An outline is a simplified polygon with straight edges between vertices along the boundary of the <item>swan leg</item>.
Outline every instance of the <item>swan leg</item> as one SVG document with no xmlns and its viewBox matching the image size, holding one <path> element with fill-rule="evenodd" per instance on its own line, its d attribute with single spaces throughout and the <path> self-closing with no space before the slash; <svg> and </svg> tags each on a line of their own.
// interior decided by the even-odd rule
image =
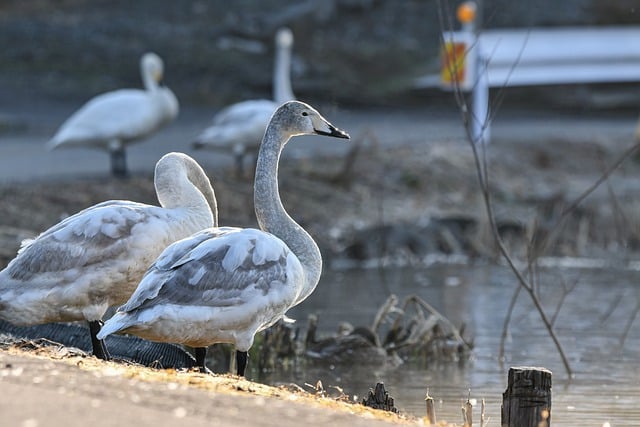
<svg viewBox="0 0 640 427">
<path fill-rule="evenodd" d="M 128 173 L 127 171 L 125 147 L 121 146 L 117 148 L 111 149 L 110 153 L 111 157 L 111 171 L 114 176 L 122 178 L 127 177 Z"/>
<path fill-rule="evenodd" d="M 237 351 L 236 349 L 236 359 L 237 371 L 237 375 L 242 376 L 246 375 L 245 374 L 245 369 L 247 364 L 248 358 L 248 352 L 246 351 Z"/>
<path fill-rule="evenodd" d="M 199 368 L 201 373 L 206 373 L 207 371 L 205 361 L 206 359 L 207 347 L 196 347 L 195 350 L 196 366 L 200 367 Z"/>
<path fill-rule="evenodd" d="M 107 361 L 111 359 L 111 357 L 103 340 L 99 340 L 96 336 L 100 330 L 102 326 L 102 321 L 97 320 L 95 321 L 89 321 L 89 326 L 91 341 L 92 343 L 93 355 L 98 358 Z"/>
<path fill-rule="evenodd" d="M 244 174 L 244 168 L 243 164 L 244 160 L 244 155 L 243 153 L 239 153 L 235 155 L 235 164 L 236 174 L 237 178 L 242 178 Z"/>
</svg>

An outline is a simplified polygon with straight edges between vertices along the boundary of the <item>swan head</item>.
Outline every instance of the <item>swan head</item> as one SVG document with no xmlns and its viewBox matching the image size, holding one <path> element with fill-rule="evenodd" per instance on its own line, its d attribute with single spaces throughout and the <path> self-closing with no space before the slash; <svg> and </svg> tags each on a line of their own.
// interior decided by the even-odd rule
<svg viewBox="0 0 640 427">
<path fill-rule="evenodd" d="M 141 72 L 143 75 L 150 76 L 157 84 L 162 80 L 164 71 L 164 65 L 162 59 L 156 54 L 152 52 L 147 52 L 142 56 L 140 64 L 141 68 Z"/>
<path fill-rule="evenodd" d="M 168 208 L 198 205 L 200 200 L 205 200 L 212 215 L 213 225 L 217 226 L 218 213 L 216 196 L 210 181 L 202 167 L 192 158 L 184 153 L 176 152 L 167 153 L 156 163 L 154 180 L 157 196 L 161 206 Z"/>
<path fill-rule="evenodd" d="M 293 34 L 291 30 L 287 27 L 283 27 L 278 30 L 275 37 L 276 45 L 281 47 L 288 48 L 292 47 L 293 43 Z"/>
<path fill-rule="evenodd" d="M 272 122 L 276 122 L 279 127 L 289 136 L 304 135 L 315 135 L 330 136 L 339 138 L 350 139 L 350 136 L 344 131 L 334 126 L 312 107 L 305 103 L 298 101 L 288 101 L 280 106 L 273 115 Z"/>
</svg>

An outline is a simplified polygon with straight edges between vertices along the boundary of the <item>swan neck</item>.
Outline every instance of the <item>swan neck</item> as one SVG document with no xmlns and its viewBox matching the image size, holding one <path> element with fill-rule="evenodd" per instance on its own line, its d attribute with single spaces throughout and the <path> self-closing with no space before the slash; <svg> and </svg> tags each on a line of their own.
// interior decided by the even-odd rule
<svg viewBox="0 0 640 427">
<path fill-rule="evenodd" d="M 277 44 L 276 49 L 276 55 L 274 67 L 273 81 L 274 101 L 280 105 L 287 101 L 295 99 L 292 89 L 290 73 L 291 73 L 291 47 L 287 45 Z"/>
<path fill-rule="evenodd" d="M 308 233 L 288 215 L 280 199 L 278 181 L 278 165 L 281 152 L 289 137 L 278 131 L 273 121 L 267 128 L 260 150 L 256 169 L 254 189 L 254 203 L 256 215 L 260 228 L 280 238 L 299 259 L 305 271 L 306 282 L 297 301 L 301 301 L 311 294 L 319 280 L 322 267 L 322 260 L 318 246 Z"/>
<path fill-rule="evenodd" d="M 156 167 L 154 184 L 159 202 L 162 207 L 168 209 L 186 209 L 190 211 L 190 216 L 195 221 L 204 221 L 207 227 L 217 225 L 218 212 L 217 203 L 214 191 L 208 178 L 199 165 L 192 160 L 168 158 L 163 158 Z"/>
<path fill-rule="evenodd" d="M 218 210 L 217 201 L 213 187 L 207 177 L 204 174 L 202 177 L 190 178 L 190 180 L 198 191 L 204 196 L 207 205 L 211 213 L 212 217 L 212 226 L 217 228 L 219 224 L 218 219 Z"/>
<path fill-rule="evenodd" d="M 159 84 L 154 77 L 152 71 L 142 63 L 141 68 L 141 74 L 143 85 L 146 90 L 150 92 L 155 91 L 159 88 Z"/>
</svg>

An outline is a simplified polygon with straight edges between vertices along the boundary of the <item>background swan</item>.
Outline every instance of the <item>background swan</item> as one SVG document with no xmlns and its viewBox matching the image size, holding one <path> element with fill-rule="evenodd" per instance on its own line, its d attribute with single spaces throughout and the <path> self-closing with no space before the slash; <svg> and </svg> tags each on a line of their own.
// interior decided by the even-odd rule
<svg viewBox="0 0 640 427">
<path fill-rule="evenodd" d="M 176 117 L 179 109 L 178 101 L 171 90 L 158 84 L 163 77 L 164 67 L 163 62 L 159 56 L 153 53 L 145 53 L 140 60 L 141 73 L 145 90 L 135 89 L 123 89 L 102 94 L 90 100 L 63 123 L 55 135 L 46 145 L 50 150 L 63 146 L 79 146 L 105 149 L 111 153 L 111 173 L 116 176 L 127 176 L 125 145 L 138 141 L 157 131 Z"/>
<path fill-rule="evenodd" d="M 262 99 L 256 100 L 249 100 L 233 104 L 224 108 L 215 115 L 211 125 L 198 135 L 192 145 L 196 149 L 205 148 L 229 151 L 234 155 L 236 163 L 236 172 L 242 176 L 244 158 L 246 153 L 256 153 L 273 112 L 284 102 L 295 99 L 292 91 L 290 75 L 291 61 L 291 50 L 293 42 L 293 34 L 289 28 L 280 28 L 275 36 L 276 54 L 273 77 L 273 100 Z"/>
<path fill-rule="evenodd" d="M 121 200 L 107 201 L 88 208 L 51 227 L 33 240 L 24 242 L 18 254 L 0 274 L 0 318 L 19 326 L 25 326 L 53 322 L 85 320 L 89 322 L 94 355 L 107 360 L 109 356 L 104 345 L 94 337 L 100 327 L 100 321 L 108 307 L 125 303 L 135 289 L 147 268 L 168 245 L 205 228 L 217 225 L 217 206 L 214 192 L 204 170 L 190 157 L 181 153 L 169 153 L 161 158 L 156 165 L 154 182 L 158 199 L 162 207 Z"/>
<path fill-rule="evenodd" d="M 320 278 L 322 263 L 320 251 L 311 236 L 288 215 L 280 201 L 277 172 L 280 153 L 291 136 L 309 134 L 349 138 L 347 134 L 331 125 L 312 107 L 297 101 L 289 101 L 277 109 L 267 129 L 259 152 L 254 185 L 254 206 L 260 230 L 225 227 L 207 229 L 168 247 L 151 267 L 130 299 L 105 324 L 98 336 L 102 338 L 119 331 L 131 333 L 150 340 L 185 344 L 196 348 L 196 359 L 204 371 L 206 346 L 216 343 L 233 343 L 237 351 L 237 374 L 244 375 L 248 350 L 252 346 L 255 334 L 282 319 L 290 308 L 300 303 L 312 293 Z"/>
</svg>

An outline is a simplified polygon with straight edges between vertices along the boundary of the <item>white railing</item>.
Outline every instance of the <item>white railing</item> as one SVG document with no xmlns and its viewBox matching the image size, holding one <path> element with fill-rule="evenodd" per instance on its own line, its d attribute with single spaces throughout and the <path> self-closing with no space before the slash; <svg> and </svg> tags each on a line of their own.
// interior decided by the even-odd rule
<svg viewBox="0 0 640 427">
<path fill-rule="evenodd" d="M 472 21 L 464 22 L 462 31 L 443 33 L 443 41 L 440 86 L 448 90 L 459 88 L 464 91 L 472 91 L 470 133 L 475 142 L 488 142 L 490 138 L 489 115 L 489 88 L 542 85 L 617 82 L 640 82 L 640 26 L 512 29 L 484 30 L 476 35 Z"/>
</svg>

